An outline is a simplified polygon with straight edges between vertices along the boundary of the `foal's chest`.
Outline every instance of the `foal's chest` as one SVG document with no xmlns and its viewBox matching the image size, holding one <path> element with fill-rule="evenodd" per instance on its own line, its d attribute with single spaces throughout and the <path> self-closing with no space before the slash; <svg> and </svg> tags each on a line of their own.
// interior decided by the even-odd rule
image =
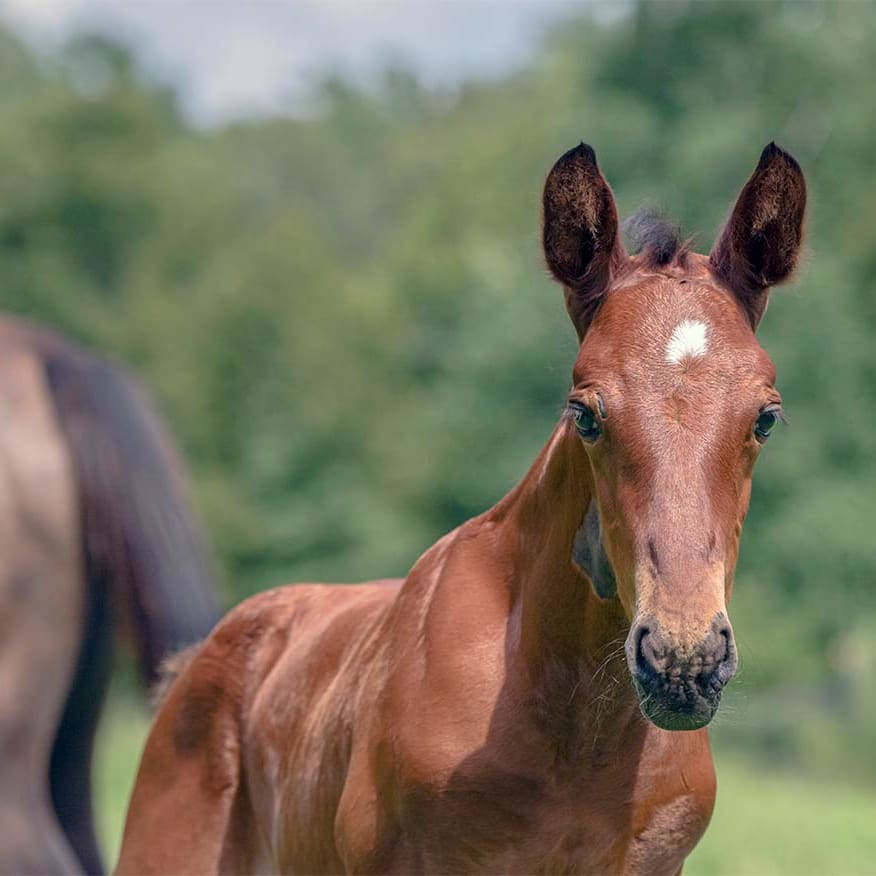
<svg viewBox="0 0 876 876">
<path fill-rule="evenodd" d="M 426 871 L 510 873 L 619 874 L 655 876 L 677 874 L 708 825 L 714 802 L 714 774 L 705 734 L 682 734 L 686 739 L 668 739 L 664 731 L 647 729 L 648 742 L 630 757 L 620 757 L 570 776 L 535 782 L 498 776 L 493 783 L 485 770 L 476 778 L 457 775 L 446 793 L 434 796 L 433 805 L 421 808 L 417 836 L 407 836 L 426 853 L 413 859 Z"/>
<path fill-rule="evenodd" d="M 688 792 L 656 805 L 631 805 L 625 801 L 600 798 L 594 795 L 584 799 L 559 799 L 546 804 L 531 821 L 527 835 L 516 838 L 490 862 L 484 862 L 484 871 L 519 873 L 622 874 L 655 876 L 679 873 L 685 859 L 704 832 L 711 810 L 710 802 L 694 792 Z"/>
</svg>

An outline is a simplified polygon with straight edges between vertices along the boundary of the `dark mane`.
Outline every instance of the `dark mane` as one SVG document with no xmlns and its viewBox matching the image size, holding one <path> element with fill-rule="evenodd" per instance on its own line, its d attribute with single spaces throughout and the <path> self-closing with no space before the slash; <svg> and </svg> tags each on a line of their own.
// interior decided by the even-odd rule
<svg viewBox="0 0 876 876">
<path fill-rule="evenodd" d="M 623 230 L 628 242 L 629 252 L 634 255 L 642 255 L 645 262 L 653 266 L 666 266 L 674 261 L 682 263 L 688 251 L 688 241 L 682 238 L 679 226 L 658 210 L 649 208 L 638 211 L 623 222 Z"/>
</svg>

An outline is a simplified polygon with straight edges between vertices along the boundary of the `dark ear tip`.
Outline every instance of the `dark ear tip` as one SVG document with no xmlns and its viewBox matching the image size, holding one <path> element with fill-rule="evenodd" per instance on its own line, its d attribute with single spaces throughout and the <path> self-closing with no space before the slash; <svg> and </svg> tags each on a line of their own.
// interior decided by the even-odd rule
<svg viewBox="0 0 876 876">
<path fill-rule="evenodd" d="M 783 161 L 794 171 L 801 172 L 800 167 L 798 163 L 791 154 L 780 147 L 779 148 L 773 140 L 764 147 L 758 163 L 757 170 L 761 170 L 770 164 L 777 160 Z"/>
<path fill-rule="evenodd" d="M 759 160 L 759 164 L 763 164 L 770 160 L 781 151 L 774 141 L 770 141 L 763 149 Z"/>
<path fill-rule="evenodd" d="M 580 156 L 592 165 L 597 166 L 597 160 L 595 151 L 591 145 L 586 144 L 582 141 L 577 148 L 580 152 Z"/>
<path fill-rule="evenodd" d="M 557 165 L 567 160 L 572 159 L 578 160 L 594 167 L 598 166 L 595 152 L 592 146 L 583 142 L 564 153 L 557 162 Z"/>
</svg>

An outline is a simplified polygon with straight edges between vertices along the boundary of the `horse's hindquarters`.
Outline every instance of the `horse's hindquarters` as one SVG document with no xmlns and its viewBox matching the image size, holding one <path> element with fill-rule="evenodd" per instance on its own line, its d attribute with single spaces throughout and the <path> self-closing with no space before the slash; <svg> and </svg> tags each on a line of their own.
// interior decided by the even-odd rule
<svg viewBox="0 0 876 876">
<path fill-rule="evenodd" d="M 83 605 L 78 514 L 70 461 L 46 393 L 42 369 L 35 356 L 12 343 L 0 355 L 0 747 L 3 763 L 0 773 L 0 869 L 4 872 L 68 872 L 79 869 L 52 813 L 48 783 L 50 758 L 57 728 L 76 663 L 83 626 Z"/>
</svg>

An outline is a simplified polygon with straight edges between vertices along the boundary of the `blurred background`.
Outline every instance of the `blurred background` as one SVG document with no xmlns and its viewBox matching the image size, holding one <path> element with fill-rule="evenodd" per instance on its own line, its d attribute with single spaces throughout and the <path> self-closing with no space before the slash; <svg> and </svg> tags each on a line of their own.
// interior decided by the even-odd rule
<svg viewBox="0 0 876 876">
<path fill-rule="evenodd" d="M 759 463 L 731 609 L 743 663 L 713 730 L 720 798 L 712 826 L 685 873 L 876 873 L 876 233 L 876 3 L 635 2 L 593 5 L 552 2 L 111 3 L 6 1 L 0 14 L 0 308 L 39 319 L 132 366 L 154 393 L 185 451 L 228 606 L 259 590 L 293 580 L 349 581 L 405 573 L 420 553 L 443 533 L 499 499 L 529 467 L 561 410 L 577 345 L 557 288 L 548 280 L 538 245 L 539 199 L 545 173 L 558 155 L 582 139 L 593 145 L 625 215 L 646 204 L 664 207 L 705 252 L 764 144 L 773 139 L 797 156 L 812 187 L 807 262 L 794 286 L 775 293 L 760 336 L 776 363 L 790 425 L 774 437 Z M 100 740 L 97 789 L 104 846 L 112 860 L 149 715 L 122 672 Z"/>
</svg>

